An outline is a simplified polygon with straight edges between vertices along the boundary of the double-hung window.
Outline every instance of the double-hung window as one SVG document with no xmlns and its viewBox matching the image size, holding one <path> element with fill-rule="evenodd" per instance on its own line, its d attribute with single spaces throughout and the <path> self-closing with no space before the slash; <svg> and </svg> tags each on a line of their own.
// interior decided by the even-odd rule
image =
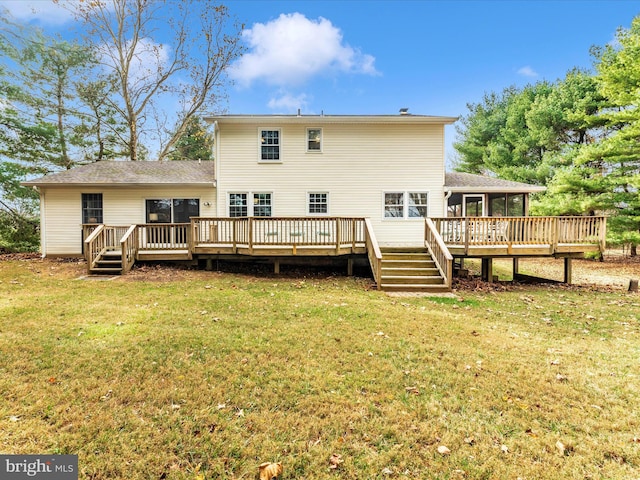
<svg viewBox="0 0 640 480">
<path fill-rule="evenodd" d="M 411 218 L 425 218 L 428 214 L 428 196 L 427 192 L 384 192 L 384 218 L 404 219 Z"/>
<path fill-rule="evenodd" d="M 307 128 L 307 152 L 318 152 L 318 153 L 322 151 L 322 128 Z"/>
<path fill-rule="evenodd" d="M 244 217 L 248 216 L 247 193 L 229 193 L 229 217 Z"/>
<path fill-rule="evenodd" d="M 281 135 L 280 130 L 262 129 L 260 131 L 260 161 L 280 161 L 280 155 Z"/>
<path fill-rule="evenodd" d="M 85 224 L 93 223 L 94 224 L 99 224 L 103 223 L 103 197 L 102 193 L 93 193 L 89 194 L 82 194 L 82 222 Z"/>
<path fill-rule="evenodd" d="M 272 217 L 272 197 L 271 193 L 253 193 L 253 215 L 257 217 Z"/>
<path fill-rule="evenodd" d="M 268 217 L 272 216 L 272 193 L 261 193 L 257 192 L 253 193 L 244 192 L 240 193 L 229 193 L 229 217 L 245 217 L 249 216 L 264 217 Z"/>
<path fill-rule="evenodd" d="M 309 192 L 308 195 L 308 213 L 311 215 L 318 214 L 316 215 L 328 214 L 328 193 L 320 192 Z"/>
</svg>

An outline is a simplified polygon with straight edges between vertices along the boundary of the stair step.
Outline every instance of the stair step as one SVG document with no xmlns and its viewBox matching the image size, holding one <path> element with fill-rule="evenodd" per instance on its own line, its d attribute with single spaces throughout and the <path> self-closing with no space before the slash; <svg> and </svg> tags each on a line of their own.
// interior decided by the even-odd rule
<svg viewBox="0 0 640 480">
<path fill-rule="evenodd" d="M 106 273 L 111 274 L 118 273 L 118 274 L 122 273 L 122 268 L 111 268 L 99 267 L 95 267 L 90 269 L 90 272 L 98 274 L 102 273 Z"/>
<path fill-rule="evenodd" d="M 383 266 L 381 269 L 382 276 L 439 276 L 440 274 L 439 270 L 434 267 L 429 268 L 420 266 L 404 267 L 396 267 L 398 266 L 387 267 Z"/>
<path fill-rule="evenodd" d="M 391 292 L 434 292 L 432 293 L 441 292 L 448 292 L 450 291 L 449 287 L 445 284 L 414 284 L 410 285 L 402 284 L 386 284 L 382 283 L 381 286 L 381 290 Z"/>
<path fill-rule="evenodd" d="M 392 284 L 397 285 L 401 284 L 405 285 L 424 284 L 440 284 L 444 283 L 444 279 L 440 276 L 396 276 L 382 275 L 381 280 L 381 284 Z"/>
</svg>

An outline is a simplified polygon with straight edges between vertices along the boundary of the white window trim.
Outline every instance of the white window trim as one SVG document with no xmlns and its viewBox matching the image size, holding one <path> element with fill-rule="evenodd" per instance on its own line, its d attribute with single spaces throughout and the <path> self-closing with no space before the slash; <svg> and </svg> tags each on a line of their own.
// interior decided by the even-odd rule
<svg viewBox="0 0 640 480">
<path fill-rule="evenodd" d="M 257 153 L 258 163 L 265 164 L 279 164 L 283 162 L 283 137 L 281 128 L 273 127 L 259 127 L 257 131 L 257 141 L 258 149 Z M 279 149 L 279 160 L 274 160 L 262 159 L 262 141 L 261 143 L 262 135 L 262 131 L 276 131 L 279 133 L 278 137 L 279 141 L 278 145 Z"/>
<path fill-rule="evenodd" d="M 305 139 L 305 143 L 306 153 L 317 154 L 321 154 L 323 151 L 323 128 L 321 127 L 307 127 L 306 130 Z M 320 146 L 319 150 L 310 150 L 309 147 L 309 131 L 311 130 L 319 130 L 320 132 Z"/>
<path fill-rule="evenodd" d="M 227 217 L 234 218 L 246 218 L 254 216 L 254 194 L 269 194 L 271 197 L 271 217 L 275 216 L 274 212 L 275 208 L 274 193 L 271 191 L 228 191 L 226 197 L 226 203 Z M 231 207 L 230 200 L 230 196 L 234 194 L 239 195 L 243 194 L 247 196 L 247 217 L 231 217 L 230 213 Z M 269 217 L 258 217 L 261 218 L 271 218 Z"/>
<path fill-rule="evenodd" d="M 326 216 L 330 216 L 331 207 L 330 202 L 330 193 L 327 191 L 317 191 L 307 191 L 305 195 L 306 207 L 306 214 L 309 216 L 320 216 L 318 217 Z M 322 194 L 326 195 L 327 212 L 325 213 L 310 212 L 310 194 Z"/>
<path fill-rule="evenodd" d="M 423 190 L 386 190 L 382 192 L 382 221 L 424 221 L 424 219 L 429 217 L 429 200 L 430 196 L 429 191 Z M 411 193 L 417 193 L 421 194 L 423 193 L 427 195 L 427 212 L 425 217 L 409 217 L 409 199 Z M 385 196 L 388 194 L 403 194 L 403 213 L 401 217 L 387 217 L 385 214 Z"/>
<path fill-rule="evenodd" d="M 249 192 L 250 198 L 250 206 L 251 216 L 255 216 L 255 211 L 254 209 L 255 205 L 254 200 L 254 196 L 262 194 L 266 195 L 270 195 L 270 199 L 271 217 L 266 217 L 262 216 L 258 218 L 267 218 L 274 217 L 274 193 L 270 191 L 253 191 Z"/>
</svg>

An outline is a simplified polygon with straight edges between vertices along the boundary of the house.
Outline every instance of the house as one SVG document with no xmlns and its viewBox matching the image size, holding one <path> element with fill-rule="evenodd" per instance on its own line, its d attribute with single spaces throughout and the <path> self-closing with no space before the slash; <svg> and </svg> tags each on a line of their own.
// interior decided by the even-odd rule
<svg viewBox="0 0 640 480">
<path fill-rule="evenodd" d="M 577 238 L 558 238 L 560 220 L 533 221 L 527 214 L 529 194 L 541 191 L 540 187 L 462 173 L 445 173 L 444 128 L 457 118 L 406 114 L 394 115 L 222 115 L 206 119 L 214 125 L 215 149 L 214 162 L 97 162 L 23 183 L 38 189 L 41 197 L 42 254 L 46 256 L 85 255 L 91 270 L 124 271 L 135 261 L 157 259 L 209 260 L 247 255 L 273 262 L 275 267 L 299 258 L 345 257 L 350 269 L 354 259 L 368 260 L 377 283 L 390 289 L 418 289 L 450 287 L 452 256 L 466 256 L 579 255 L 601 246 L 604 221 L 591 220 L 574 228 Z"/>
</svg>

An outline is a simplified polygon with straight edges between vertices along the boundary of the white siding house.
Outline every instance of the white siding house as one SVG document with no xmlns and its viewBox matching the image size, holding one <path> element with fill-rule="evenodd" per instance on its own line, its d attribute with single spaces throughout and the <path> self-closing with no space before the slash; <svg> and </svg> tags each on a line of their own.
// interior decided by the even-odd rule
<svg viewBox="0 0 640 480">
<path fill-rule="evenodd" d="M 341 116 L 307 115 L 277 116 L 228 115 L 208 118 L 215 126 L 215 149 L 217 188 L 216 216 L 232 216 L 238 213 L 233 204 L 246 202 L 247 216 L 264 214 L 267 201 L 271 216 L 321 216 L 366 217 L 371 219 L 379 244 L 420 243 L 424 230 L 424 216 L 441 216 L 445 214 L 444 195 L 444 126 L 454 122 L 456 118 L 407 115 L 381 116 Z"/>
</svg>

